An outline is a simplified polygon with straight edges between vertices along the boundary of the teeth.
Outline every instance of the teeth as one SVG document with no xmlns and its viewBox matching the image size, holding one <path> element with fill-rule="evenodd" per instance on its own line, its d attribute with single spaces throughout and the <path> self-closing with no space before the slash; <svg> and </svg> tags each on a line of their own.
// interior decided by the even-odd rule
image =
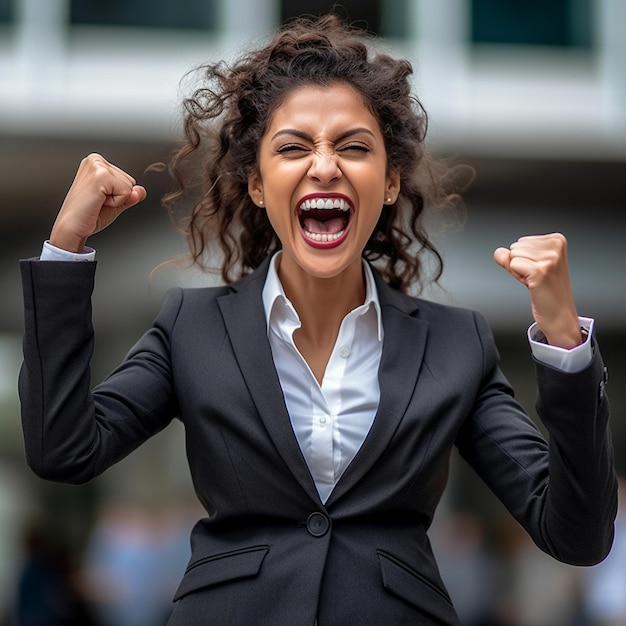
<svg viewBox="0 0 626 626">
<path fill-rule="evenodd" d="M 324 233 L 326 234 L 312 233 L 305 230 L 305 234 L 308 238 L 318 242 L 330 242 L 335 241 L 341 237 L 344 233 L 343 230 L 337 233 L 330 234 Z"/>
<path fill-rule="evenodd" d="M 345 200 L 338 198 L 333 199 L 327 198 L 315 198 L 311 199 L 308 199 L 300 204 L 300 210 L 305 211 L 312 209 L 338 209 L 345 212 L 350 211 L 350 205 Z"/>
</svg>

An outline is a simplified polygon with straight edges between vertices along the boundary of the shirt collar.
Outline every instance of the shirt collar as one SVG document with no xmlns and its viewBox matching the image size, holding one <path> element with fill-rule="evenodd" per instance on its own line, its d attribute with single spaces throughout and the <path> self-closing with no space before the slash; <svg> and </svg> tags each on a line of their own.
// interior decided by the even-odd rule
<svg viewBox="0 0 626 626">
<path fill-rule="evenodd" d="M 293 318 L 294 322 L 300 323 L 295 310 L 286 296 L 277 272 L 278 262 L 282 251 L 277 251 L 270 262 L 262 294 L 263 302 L 268 333 L 272 324 L 276 323 L 276 305 L 278 301 L 287 306 L 282 307 L 284 313 Z M 368 263 L 362 260 L 366 290 L 365 300 L 362 306 L 363 313 L 373 307 L 376 314 L 377 322 L 378 341 L 382 341 L 383 333 L 381 309 L 373 273 Z"/>
</svg>

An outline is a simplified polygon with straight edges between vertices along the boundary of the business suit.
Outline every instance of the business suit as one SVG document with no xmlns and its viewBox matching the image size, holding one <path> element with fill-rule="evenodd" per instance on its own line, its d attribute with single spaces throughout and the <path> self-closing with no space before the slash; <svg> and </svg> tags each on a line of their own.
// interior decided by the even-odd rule
<svg viewBox="0 0 626 626">
<path fill-rule="evenodd" d="M 512 397 L 508 383 L 498 369 L 496 350 L 489 330 L 479 314 L 404 296 L 376 277 L 385 334 L 380 371 L 381 400 L 375 421 L 361 449 L 323 506 L 292 430 L 271 356 L 261 297 L 268 262 L 236 285 L 210 289 L 175 290 L 169 294 L 154 325 L 130 352 L 126 361 L 90 394 L 88 368 L 92 347 L 90 298 L 95 265 L 22 262 L 26 327 L 20 387 L 27 460 L 35 472 L 48 479 L 80 483 L 95 477 L 178 416 L 185 426 L 188 459 L 196 492 L 209 515 L 193 529 L 191 562 L 177 593 L 171 624 L 321 624 L 454 624 L 459 623 L 437 570 L 426 533 L 446 483 L 450 451 L 455 445 L 542 549 L 561 560 L 577 564 L 592 564 L 605 556 L 611 546 L 616 497 L 603 364 L 597 348 L 587 370 L 569 375 L 537 363 L 538 411 L 551 434 L 551 449 Z"/>
</svg>

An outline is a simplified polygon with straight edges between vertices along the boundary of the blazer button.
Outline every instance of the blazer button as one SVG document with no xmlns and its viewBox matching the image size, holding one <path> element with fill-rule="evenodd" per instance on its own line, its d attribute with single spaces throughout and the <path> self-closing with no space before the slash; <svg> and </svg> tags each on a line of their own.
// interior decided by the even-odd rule
<svg viewBox="0 0 626 626">
<path fill-rule="evenodd" d="M 330 521 L 323 513 L 315 512 L 310 514 L 307 520 L 307 529 L 310 534 L 315 537 L 321 537 L 327 533 L 330 527 Z"/>
<path fill-rule="evenodd" d="M 603 373 L 603 377 L 599 385 L 599 398 L 601 402 L 604 399 L 605 393 L 605 388 L 608 383 L 608 368 L 604 367 Z"/>
</svg>

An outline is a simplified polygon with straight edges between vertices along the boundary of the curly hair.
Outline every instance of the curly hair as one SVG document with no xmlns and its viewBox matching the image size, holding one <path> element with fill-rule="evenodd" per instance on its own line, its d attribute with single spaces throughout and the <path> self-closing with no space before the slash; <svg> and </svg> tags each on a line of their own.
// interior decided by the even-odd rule
<svg viewBox="0 0 626 626">
<path fill-rule="evenodd" d="M 400 174 L 400 193 L 395 203 L 385 208 L 363 251 L 363 257 L 377 266 L 387 283 L 402 291 L 423 286 L 425 278 L 421 252 L 431 253 L 435 261 L 432 279 L 437 281 L 443 270 L 442 258 L 423 227 L 423 213 L 427 206 L 452 206 L 457 204 L 459 194 L 449 167 L 426 152 L 427 114 L 410 87 L 411 64 L 382 53 L 374 54 L 376 37 L 345 23 L 335 15 L 299 18 L 284 25 L 268 44 L 244 54 L 231 64 L 222 61 L 203 65 L 192 72 L 201 78 L 191 96 L 184 100 L 184 138 L 171 157 L 169 169 L 178 187 L 163 200 L 174 222 L 187 237 L 191 262 L 206 270 L 218 270 L 226 283 L 233 282 L 253 270 L 281 245 L 264 211 L 255 206 L 248 194 L 248 178 L 258 169 L 258 148 L 273 113 L 289 93 L 303 85 L 348 84 L 358 91 L 378 121 L 384 138 L 388 168 Z M 216 265 L 216 252 L 222 253 Z"/>
</svg>

